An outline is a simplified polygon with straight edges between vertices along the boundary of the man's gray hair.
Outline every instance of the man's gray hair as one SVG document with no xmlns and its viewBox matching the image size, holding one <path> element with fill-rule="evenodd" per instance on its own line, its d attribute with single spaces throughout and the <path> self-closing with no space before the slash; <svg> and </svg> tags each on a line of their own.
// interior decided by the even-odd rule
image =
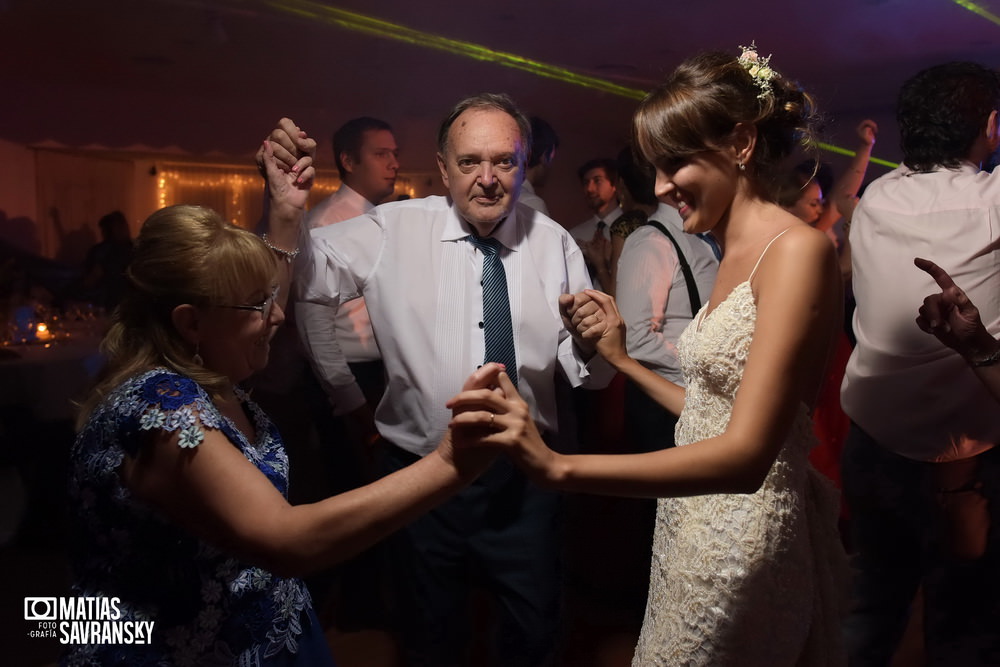
<svg viewBox="0 0 1000 667">
<path fill-rule="evenodd" d="M 466 98 L 458 102 L 441 124 L 438 135 L 438 150 L 442 156 L 446 153 L 450 129 L 457 117 L 467 110 L 472 109 L 494 109 L 506 113 L 514 119 L 519 127 L 525 159 L 527 159 L 527 153 L 531 145 L 531 128 L 529 120 L 520 110 L 510 96 L 504 93 L 482 93 Z"/>
</svg>

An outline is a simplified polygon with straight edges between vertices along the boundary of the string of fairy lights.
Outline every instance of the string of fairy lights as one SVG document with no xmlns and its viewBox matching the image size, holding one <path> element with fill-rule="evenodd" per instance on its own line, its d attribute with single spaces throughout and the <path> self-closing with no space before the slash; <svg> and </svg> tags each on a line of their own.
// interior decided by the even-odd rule
<svg viewBox="0 0 1000 667">
<path fill-rule="evenodd" d="M 156 169 L 156 208 L 162 208 L 183 200 L 187 203 L 197 203 L 197 193 L 225 193 L 226 203 L 224 214 L 230 222 L 247 228 L 257 221 L 248 219 L 250 213 L 259 211 L 262 183 L 261 177 L 254 168 L 231 165 L 214 165 L 171 163 L 160 163 Z M 323 171 L 318 173 L 310 192 L 310 199 L 318 200 L 330 195 L 340 187 L 340 181 L 333 171 Z M 416 192 L 409 177 L 401 175 L 396 180 L 395 195 L 415 196 Z M 184 197 L 178 196 L 180 189 L 185 191 Z M 256 206 L 257 211 L 251 211 Z"/>
</svg>

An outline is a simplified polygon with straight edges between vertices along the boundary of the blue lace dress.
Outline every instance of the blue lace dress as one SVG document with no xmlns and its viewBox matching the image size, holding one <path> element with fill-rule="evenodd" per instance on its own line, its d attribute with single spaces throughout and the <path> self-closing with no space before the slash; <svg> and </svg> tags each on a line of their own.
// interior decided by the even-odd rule
<svg viewBox="0 0 1000 667">
<path fill-rule="evenodd" d="M 149 430 L 180 431 L 180 447 L 197 447 L 203 440 L 203 428 L 218 429 L 287 496 L 288 460 L 278 433 L 266 415 L 240 391 L 239 395 L 255 426 L 258 442 L 252 443 L 218 411 L 205 391 L 192 380 L 159 368 L 122 382 L 94 412 L 73 446 L 70 479 L 71 506 L 75 512 L 73 554 L 75 596 L 120 597 L 121 621 L 154 621 L 151 644 L 72 646 L 63 658 L 63 665 L 240 665 L 333 665 L 332 660 L 307 589 L 299 579 L 280 577 L 232 557 L 180 529 L 131 496 L 117 474 L 125 455 L 135 456 L 148 440 Z"/>
</svg>

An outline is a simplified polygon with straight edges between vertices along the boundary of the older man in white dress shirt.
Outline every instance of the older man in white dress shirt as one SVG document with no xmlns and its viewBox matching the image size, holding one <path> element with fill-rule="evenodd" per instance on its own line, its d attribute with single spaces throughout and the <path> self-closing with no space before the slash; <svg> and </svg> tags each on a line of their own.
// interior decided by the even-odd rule
<svg viewBox="0 0 1000 667">
<path fill-rule="evenodd" d="M 331 308 L 358 296 L 364 296 L 386 368 L 388 389 L 376 412 L 377 428 L 387 443 L 387 471 L 400 468 L 431 452 L 446 430 L 451 415 L 445 405 L 472 369 L 488 360 L 485 336 L 483 240 L 495 239 L 505 275 L 518 390 L 530 406 L 540 428 L 551 433 L 557 429 L 554 387 L 557 372 L 574 385 L 604 386 L 613 371 L 594 354 L 594 345 L 564 328 L 559 295 L 578 292 L 590 286 L 581 252 L 562 226 L 518 202 L 530 134 L 528 122 L 505 95 L 482 94 L 459 102 L 441 127 L 437 160 L 450 195 L 385 204 L 361 217 L 311 232 L 311 257 L 301 282 L 300 299 Z M 470 489 L 393 537 L 404 649 L 411 664 L 461 665 L 468 646 L 468 593 L 478 582 L 499 598 L 497 659 L 503 664 L 542 665 L 553 652 L 559 606 L 557 497 L 527 483 L 522 474 L 503 458 Z M 299 324 L 309 350 L 331 372 L 326 382 L 348 394 L 356 390 L 329 318 L 305 317 Z"/>
</svg>

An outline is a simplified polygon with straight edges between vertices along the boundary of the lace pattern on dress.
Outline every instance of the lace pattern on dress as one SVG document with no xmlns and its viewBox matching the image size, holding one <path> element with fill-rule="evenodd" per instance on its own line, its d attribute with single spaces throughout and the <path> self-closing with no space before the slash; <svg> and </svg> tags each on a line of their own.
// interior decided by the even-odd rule
<svg viewBox="0 0 1000 667">
<path fill-rule="evenodd" d="M 837 531 L 835 491 L 808 466 L 807 453 L 815 442 L 807 408 L 802 406 L 787 440 L 760 489 L 755 494 L 718 494 L 660 500 L 658 504 L 647 610 L 633 666 L 718 666 L 731 665 L 768 667 L 843 664 L 839 644 L 839 616 L 829 612 L 832 596 L 846 584 L 838 576 L 843 567 L 829 563 L 843 558 Z M 737 286 L 710 314 L 704 308 L 680 336 L 677 356 L 688 382 L 685 405 L 676 428 L 677 447 L 723 434 L 728 424 L 756 325 L 756 305 L 749 280 Z"/>
<path fill-rule="evenodd" d="M 311 609 L 311 598 L 301 581 L 277 576 L 229 556 L 176 527 L 131 496 L 117 473 L 126 455 L 135 456 L 148 441 L 146 433 L 153 431 L 179 432 L 178 446 L 195 448 L 203 442 L 205 429 L 219 430 L 287 497 L 288 461 L 278 433 L 268 418 L 242 391 L 236 391 L 255 424 L 256 441 L 251 443 L 214 405 L 203 389 L 190 379 L 159 368 L 131 378 L 115 389 L 92 415 L 73 447 L 70 494 L 77 513 L 74 561 L 76 595 L 120 597 L 123 620 L 155 620 L 152 645 L 72 647 L 65 664 L 257 665 L 281 654 L 294 653 Z"/>
</svg>

